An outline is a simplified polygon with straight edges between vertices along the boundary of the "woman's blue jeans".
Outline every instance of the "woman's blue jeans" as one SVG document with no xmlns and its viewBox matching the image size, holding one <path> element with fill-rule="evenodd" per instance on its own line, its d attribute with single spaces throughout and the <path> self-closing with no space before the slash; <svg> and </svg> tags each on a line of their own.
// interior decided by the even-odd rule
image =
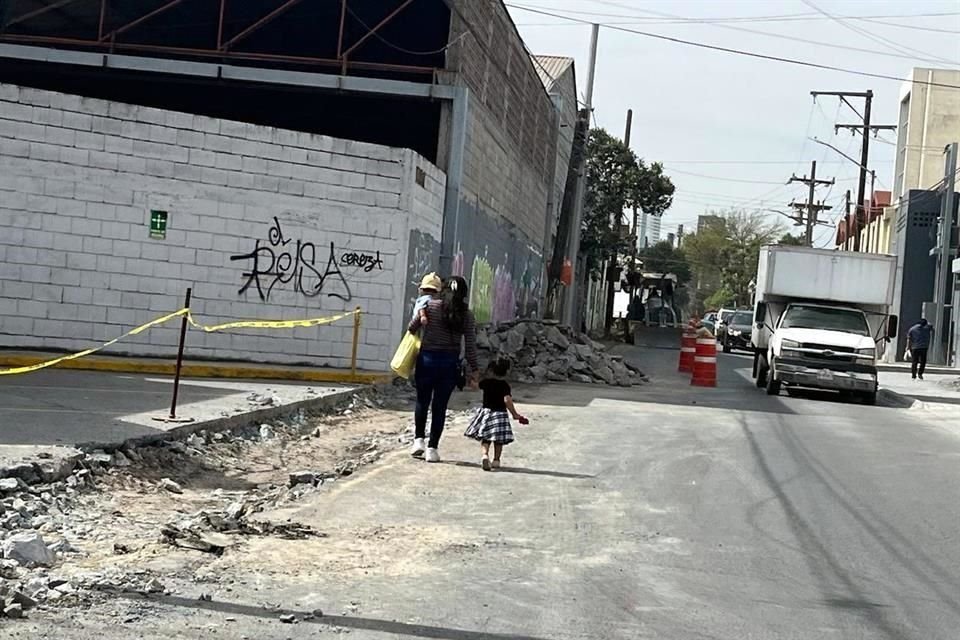
<svg viewBox="0 0 960 640">
<path fill-rule="evenodd" d="M 459 371 L 459 357 L 454 353 L 438 351 L 421 351 L 417 359 L 415 378 L 417 397 L 415 412 L 415 437 L 424 439 L 428 409 L 432 412 L 431 419 L 431 427 L 428 447 L 437 448 L 444 429 L 448 403 L 453 391 L 456 387 Z"/>
</svg>

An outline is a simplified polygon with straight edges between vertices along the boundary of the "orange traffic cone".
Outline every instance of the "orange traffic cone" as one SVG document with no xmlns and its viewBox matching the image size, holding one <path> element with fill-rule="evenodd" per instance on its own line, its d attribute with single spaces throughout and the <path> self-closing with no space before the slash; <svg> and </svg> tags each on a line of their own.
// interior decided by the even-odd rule
<svg viewBox="0 0 960 640">
<path fill-rule="evenodd" d="M 696 346 L 696 334 L 695 329 L 689 325 L 684 328 L 682 336 L 678 371 L 688 373 L 693 371 Z"/>
<path fill-rule="evenodd" d="M 691 383 L 692 386 L 712 387 L 716 387 L 716 365 L 717 361 L 716 350 L 716 339 L 711 337 L 696 338 L 693 371 Z"/>
</svg>

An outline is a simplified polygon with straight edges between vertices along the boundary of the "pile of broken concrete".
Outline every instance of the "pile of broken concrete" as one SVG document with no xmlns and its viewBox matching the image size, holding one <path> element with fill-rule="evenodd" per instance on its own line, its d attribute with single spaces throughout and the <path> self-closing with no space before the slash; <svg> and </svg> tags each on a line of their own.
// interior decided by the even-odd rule
<svg viewBox="0 0 960 640">
<path fill-rule="evenodd" d="M 526 383 L 563 382 L 569 381 L 587 384 L 607 384 L 627 387 L 644 383 L 646 379 L 642 372 L 625 362 L 622 357 L 609 354 L 603 345 L 554 321 L 521 320 L 478 328 L 477 342 L 481 358 L 481 368 L 496 358 L 508 358 L 511 363 L 510 379 Z"/>
</svg>

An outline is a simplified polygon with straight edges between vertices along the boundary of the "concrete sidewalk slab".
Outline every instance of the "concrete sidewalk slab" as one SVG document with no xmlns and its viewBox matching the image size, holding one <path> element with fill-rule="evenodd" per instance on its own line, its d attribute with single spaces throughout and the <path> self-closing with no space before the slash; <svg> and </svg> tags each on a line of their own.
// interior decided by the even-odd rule
<svg viewBox="0 0 960 640">
<path fill-rule="evenodd" d="M 909 370 L 903 372 L 880 371 L 879 379 L 881 390 L 896 396 L 904 406 L 942 411 L 949 410 L 956 411 L 956 406 L 960 404 L 960 388 L 951 384 L 960 378 L 957 374 L 925 373 L 923 380 L 913 379 Z"/>
<path fill-rule="evenodd" d="M 216 431 L 279 418 L 302 410 L 319 410 L 334 405 L 357 390 L 357 386 L 296 384 L 273 381 L 217 381 L 186 378 L 181 381 L 177 416 L 192 420 L 186 423 L 166 422 L 155 419 L 168 417 L 173 387 L 169 377 L 51 369 L 30 374 L 0 378 L 0 477 L 19 463 L 69 459 L 77 455 L 77 449 L 114 448 L 126 443 L 142 443 L 179 437 L 201 429 Z"/>
</svg>

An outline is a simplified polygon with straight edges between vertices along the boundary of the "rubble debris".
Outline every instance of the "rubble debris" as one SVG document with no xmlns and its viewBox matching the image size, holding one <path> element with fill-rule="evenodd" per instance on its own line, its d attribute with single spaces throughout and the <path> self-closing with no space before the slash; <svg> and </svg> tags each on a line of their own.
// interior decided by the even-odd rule
<svg viewBox="0 0 960 640">
<path fill-rule="evenodd" d="M 259 431 L 261 441 L 265 441 L 270 439 L 274 437 L 274 433 L 273 429 L 270 425 L 266 424 L 261 424 Z"/>
<path fill-rule="evenodd" d="M 8 493 L 16 491 L 21 488 L 21 480 L 18 478 L 0 478 L 0 492 Z"/>
<path fill-rule="evenodd" d="M 3 611 L 4 615 L 8 618 L 14 619 L 18 619 L 23 617 L 23 611 L 22 606 L 16 603 L 12 603 L 5 606 Z"/>
<path fill-rule="evenodd" d="M 293 624 L 297 622 L 296 616 L 292 614 L 284 614 L 279 617 L 281 623 L 289 624 Z"/>
<path fill-rule="evenodd" d="M 3 542 L 3 558 L 15 560 L 22 566 L 28 567 L 43 566 L 50 567 L 56 562 L 56 554 L 47 547 L 41 535 L 34 531 L 13 534 Z"/>
<path fill-rule="evenodd" d="M 511 379 L 522 382 L 533 383 L 572 381 L 582 383 L 596 383 L 628 387 L 644 383 L 646 379 L 642 372 L 626 363 L 620 357 L 607 353 L 602 345 L 583 335 L 549 321 L 521 320 L 478 328 L 477 341 L 482 367 L 488 362 L 498 357 L 511 360 Z"/>
<path fill-rule="evenodd" d="M 314 472 L 308 471 L 298 471 L 289 474 L 289 482 L 290 488 L 300 484 L 313 484 L 317 481 L 317 476 Z"/>
<path fill-rule="evenodd" d="M 152 578 L 145 584 L 143 588 L 143 592 L 147 594 L 159 593 L 163 593 L 165 590 L 165 588 L 158 578 Z"/>
<path fill-rule="evenodd" d="M 160 487 L 172 493 L 178 494 L 182 494 L 183 490 L 179 483 L 174 481 L 169 478 L 162 478 L 159 484 Z"/>
</svg>

